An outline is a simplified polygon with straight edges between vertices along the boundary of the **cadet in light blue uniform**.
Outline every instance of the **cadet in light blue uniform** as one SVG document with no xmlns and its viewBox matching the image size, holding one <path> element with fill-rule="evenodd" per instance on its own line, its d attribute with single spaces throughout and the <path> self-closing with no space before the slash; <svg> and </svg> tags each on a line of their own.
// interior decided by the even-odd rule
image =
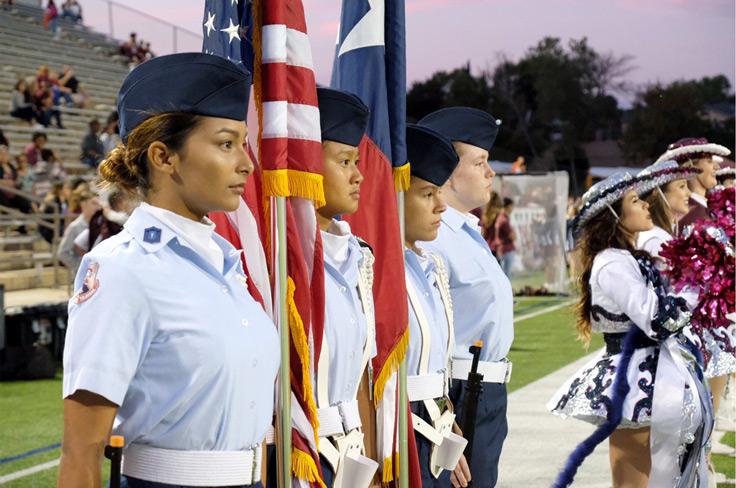
<svg viewBox="0 0 736 488">
<path fill-rule="evenodd" d="M 411 166 L 411 185 L 405 196 L 405 267 L 409 306 L 410 341 L 407 353 L 407 382 L 423 487 L 446 487 L 451 485 L 451 472 L 438 467 L 433 456 L 447 433 L 453 430 L 454 416 L 447 398 L 453 340 L 452 323 L 453 312 L 447 270 L 441 258 L 416 246 L 417 241 L 432 241 L 437 237 L 442 213 L 447 209 L 440 189 L 458 164 L 458 157 L 450 141 L 435 131 L 421 126 L 409 125 L 406 134 L 408 159 Z"/>
<path fill-rule="evenodd" d="M 69 326 L 66 338 L 63 387 L 65 424 L 59 487 L 100 486 L 100 454 L 110 432 L 125 436 L 124 473 L 129 488 L 155 488 L 167 486 L 260 486 L 261 447 L 273 415 L 274 384 L 279 364 L 279 344 L 274 324 L 248 292 L 238 250 L 214 233 L 214 224 L 206 218 L 207 212 L 236 209 L 246 180 L 254 168 L 243 146 L 248 133 L 245 121 L 249 88 L 249 73 L 221 58 L 196 52 L 158 57 L 135 68 L 122 84 L 118 101 L 122 142 L 99 167 L 104 182 L 142 193 L 145 201 L 130 217 L 122 232 L 102 243 L 84 257 L 69 306 Z"/>
<path fill-rule="evenodd" d="M 325 205 L 317 210 L 317 220 L 320 227 L 324 254 L 325 306 L 324 339 L 316 372 L 316 387 L 317 403 L 320 420 L 320 450 L 324 480 L 328 487 L 334 484 L 340 465 L 341 446 L 337 440 L 342 436 L 353 436 L 360 445 L 360 451 L 364 451 L 357 397 L 359 387 L 364 374 L 370 367 L 370 360 L 376 353 L 372 295 L 372 270 L 373 256 L 368 247 L 351 234 L 349 223 L 335 218 L 357 212 L 363 177 L 358 168 L 359 152 L 358 147 L 367 126 L 369 111 L 359 98 L 346 92 L 318 87 L 324 173 Z"/>
<path fill-rule="evenodd" d="M 471 468 L 473 484 L 484 488 L 495 486 L 498 474 L 498 463 L 503 443 L 507 433 L 506 411 L 507 399 L 506 384 L 510 377 L 511 365 L 506 358 L 513 340 L 513 295 L 511 285 L 481 234 L 477 219 L 469 211 L 487 204 L 490 199 L 492 179 L 495 174 L 488 162 L 489 154 L 498 131 L 497 121 L 489 114 L 481 110 L 464 107 L 453 107 L 439 110 L 423 118 L 418 124 L 437 131 L 452 141 L 461 161 L 442 189 L 448 208 L 443 215 L 438 237 L 434 242 L 421 244 L 425 249 L 441 254 L 448 266 L 454 313 L 455 344 L 453 358 L 453 385 L 449 394 L 458 415 L 462 415 L 463 388 L 470 368 L 470 347 L 476 341 L 483 340 L 479 370 L 484 376 L 483 393 L 480 400 L 474 442 L 474 457 Z"/>
</svg>

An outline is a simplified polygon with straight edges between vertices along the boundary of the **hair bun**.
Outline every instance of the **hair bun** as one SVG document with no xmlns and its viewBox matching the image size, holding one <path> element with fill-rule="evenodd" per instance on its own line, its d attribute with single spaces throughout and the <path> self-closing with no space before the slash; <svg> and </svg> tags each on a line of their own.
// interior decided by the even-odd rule
<svg viewBox="0 0 736 488">
<path fill-rule="evenodd" d="M 127 148 L 122 144 L 118 144 L 109 154 L 105 160 L 103 160 L 99 167 L 99 172 L 104 186 L 109 186 L 116 185 L 134 193 L 137 189 L 138 183 L 138 173 L 136 165 L 130 160 Z"/>
</svg>

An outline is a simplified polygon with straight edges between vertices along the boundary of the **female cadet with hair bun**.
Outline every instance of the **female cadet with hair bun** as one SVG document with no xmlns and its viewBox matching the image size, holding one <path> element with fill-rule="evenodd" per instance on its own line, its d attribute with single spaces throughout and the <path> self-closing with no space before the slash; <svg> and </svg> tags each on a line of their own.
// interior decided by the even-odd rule
<svg viewBox="0 0 736 488">
<path fill-rule="evenodd" d="M 273 415 L 273 390 L 280 359 L 276 329 L 261 307 L 249 295 L 238 251 L 216 234 L 206 215 L 212 211 L 234 211 L 253 166 L 245 150 L 249 73 L 221 58 L 196 52 L 157 57 L 135 68 L 123 82 L 118 99 L 122 142 L 99 167 L 104 183 L 141 193 L 145 201 L 133 212 L 120 233 L 106 240 L 84 257 L 69 307 L 69 323 L 64 354 L 64 434 L 59 479 L 59 487 L 99 487 L 102 449 L 110 432 L 125 436 L 123 472 L 129 488 L 157 488 L 167 486 L 260 487 L 261 447 Z"/>
</svg>

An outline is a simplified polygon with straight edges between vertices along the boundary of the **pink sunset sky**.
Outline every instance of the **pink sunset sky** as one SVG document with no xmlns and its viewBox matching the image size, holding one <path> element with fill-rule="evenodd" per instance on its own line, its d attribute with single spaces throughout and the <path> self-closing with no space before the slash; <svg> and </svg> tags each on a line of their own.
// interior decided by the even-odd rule
<svg viewBox="0 0 736 488">
<path fill-rule="evenodd" d="M 633 55 L 636 69 L 628 75 L 629 81 L 639 85 L 657 81 L 669 82 L 674 80 L 724 74 L 734 83 L 736 48 L 734 0 L 407 0 L 407 82 L 424 79 L 437 70 L 450 70 L 469 61 L 475 72 L 495 66 L 500 54 L 516 59 L 544 36 L 555 36 L 564 39 L 587 37 L 591 46 L 598 51 Z M 339 17 L 340 0 L 304 0 L 317 80 L 323 84 L 329 81 Z M 203 1 L 185 0 L 125 0 L 125 5 L 144 11 L 197 33 L 201 33 Z M 114 27 L 116 37 L 125 36 L 129 30 L 137 30 L 142 38 L 151 39 L 155 51 L 161 54 L 171 51 L 172 39 L 171 29 L 116 9 Z M 87 21 L 107 30 L 107 13 L 100 0 L 84 0 Z M 201 47 L 199 39 L 179 33 L 180 50 L 197 50 Z"/>
</svg>

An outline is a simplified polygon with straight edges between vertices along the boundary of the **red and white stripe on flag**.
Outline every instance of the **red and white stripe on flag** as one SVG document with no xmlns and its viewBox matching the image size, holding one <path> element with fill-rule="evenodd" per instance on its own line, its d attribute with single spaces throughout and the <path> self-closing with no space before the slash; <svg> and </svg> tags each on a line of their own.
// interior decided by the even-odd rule
<svg viewBox="0 0 736 488">
<path fill-rule="evenodd" d="M 324 295 L 322 244 L 314 208 L 323 204 L 321 137 L 315 79 L 312 65 L 311 48 L 307 34 L 303 6 L 300 0 L 260 0 L 255 3 L 257 15 L 254 35 L 256 52 L 255 79 L 256 104 L 259 114 L 259 159 L 262 163 L 264 197 L 290 197 L 287 201 L 287 302 L 290 337 L 292 432 L 292 474 L 302 485 L 306 480 L 311 486 L 323 486 L 317 446 L 318 417 L 312 385 L 313 367 L 318 358 L 323 333 Z"/>
</svg>

